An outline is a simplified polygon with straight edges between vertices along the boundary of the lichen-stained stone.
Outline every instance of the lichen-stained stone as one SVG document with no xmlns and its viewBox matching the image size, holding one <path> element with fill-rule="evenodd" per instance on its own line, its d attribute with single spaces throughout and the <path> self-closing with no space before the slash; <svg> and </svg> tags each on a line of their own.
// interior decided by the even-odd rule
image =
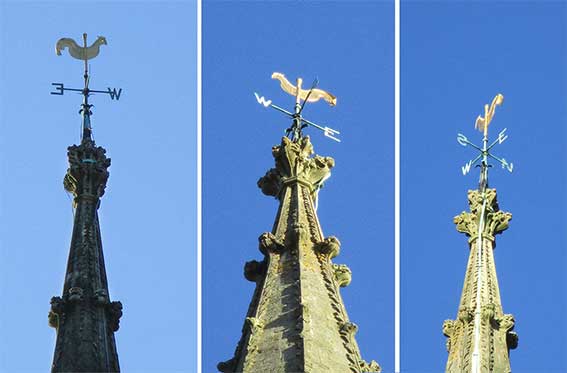
<svg viewBox="0 0 567 373">
<path fill-rule="evenodd" d="M 314 201 L 321 186 L 330 177 L 330 171 L 334 166 L 334 160 L 329 157 L 313 156 L 313 148 L 308 137 L 303 137 L 294 142 L 285 136 L 280 145 L 271 148 L 276 164 L 257 182 L 263 193 L 278 198 L 280 205 L 272 232 L 266 232 L 259 237 L 259 248 L 264 257 L 263 261 L 250 261 L 245 266 L 245 277 L 257 284 L 245 320 L 241 337 L 233 357 L 217 366 L 221 372 L 273 372 L 346 373 L 379 372 L 380 368 L 374 360 L 369 363 L 363 360 L 355 340 L 356 325 L 349 320 L 338 289 L 350 283 L 350 270 L 344 265 L 334 265 L 331 260 L 340 252 L 340 241 L 334 237 L 323 237 L 314 206 Z"/>
<path fill-rule="evenodd" d="M 484 195 L 478 190 L 472 190 L 468 192 L 470 212 L 463 212 L 453 219 L 458 231 L 466 234 L 469 238 L 470 252 L 461 299 L 456 320 L 446 320 L 443 325 L 443 333 L 447 338 L 446 348 L 449 353 L 446 368 L 447 373 L 476 372 L 486 373 L 491 372 L 511 373 L 509 351 L 517 346 L 518 337 L 514 331 L 514 316 L 503 313 L 493 254 L 495 243 L 494 236 L 506 230 L 512 214 L 498 210 L 496 190 L 487 188 Z"/>
<path fill-rule="evenodd" d="M 57 336 L 52 368 L 52 372 L 120 372 L 114 336 L 119 327 L 119 320 L 122 315 L 122 303 L 110 300 L 102 248 L 100 229 L 97 213 L 109 174 L 110 159 L 105 156 L 105 150 L 101 147 L 97 147 L 90 137 L 85 137 L 79 146 L 75 145 L 68 148 L 69 167 L 64 179 L 64 188 L 74 195 L 75 217 L 69 256 L 62 297 L 52 297 L 49 315 L 49 325 L 57 329 Z"/>
</svg>

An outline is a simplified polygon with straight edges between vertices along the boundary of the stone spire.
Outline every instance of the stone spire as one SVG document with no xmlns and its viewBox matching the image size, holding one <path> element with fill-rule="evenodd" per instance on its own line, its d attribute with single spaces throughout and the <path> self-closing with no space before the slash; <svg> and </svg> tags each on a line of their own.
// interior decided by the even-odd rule
<svg viewBox="0 0 567 373">
<path fill-rule="evenodd" d="M 81 144 L 68 147 L 69 168 L 64 178 L 64 188 L 73 194 L 75 211 L 72 237 L 62 296 L 51 298 L 51 310 L 49 314 L 49 325 L 57 329 L 56 344 L 51 372 L 120 372 L 114 336 L 114 332 L 118 330 L 120 318 L 122 314 L 122 303 L 110 301 L 97 211 L 100 204 L 100 199 L 104 192 L 109 174 L 107 170 L 110 165 L 110 159 L 105 156 L 106 150 L 101 147 L 97 147 L 91 137 L 90 127 L 85 126 Z M 90 114 L 87 106 L 82 118 L 87 120 Z"/>
<path fill-rule="evenodd" d="M 499 210 L 495 189 L 485 188 L 481 186 L 480 190 L 470 190 L 467 195 L 471 212 L 463 212 L 454 218 L 458 231 L 469 236 L 470 253 L 460 302 L 456 320 L 446 320 L 443 325 L 443 333 L 447 338 L 447 349 L 449 353 L 446 369 L 447 373 L 484 373 L 493 372 L 506 373 L 510 372 L 509 350 L 517 347 L 518 337 L 513 330 L 515 321 L 512 315 L 503 313 L 493 254 L 495 246 L 495 235 L 507 230 L 512 214 Z"/>
<path fill-rule="evenodd" d="M 280 145 L 271 148 L 276 164 L 257 182 L 263 193 L 277 198 L 280 204 L 272 231 L 264 233 L 259 237 L 259 248 L 264 260 L 247 262 L 244 268 L 245 278 L 257 284 L 245 319 L 241 338 L 232 359 L 218 364 L 220 372 L 297 372 L 323 373 L 332 372 L 379 372 L 380 368 L 375 361 L 368 363 L 362 360 L 355 338 L 357 326 L 349 320 L 338 289 L 350 284 L 351 272 L 346 265 L 333 264 L 332 259 L 340 253 L 340 241 L 336 238 L 323 236 L 314 205 L 318 191 L 329 176 L 335 161 L 329 157 L 313 156 L 313 148 L 308 137 L 299 137 L 293 140 L 284 136 Z"/>
</svg>

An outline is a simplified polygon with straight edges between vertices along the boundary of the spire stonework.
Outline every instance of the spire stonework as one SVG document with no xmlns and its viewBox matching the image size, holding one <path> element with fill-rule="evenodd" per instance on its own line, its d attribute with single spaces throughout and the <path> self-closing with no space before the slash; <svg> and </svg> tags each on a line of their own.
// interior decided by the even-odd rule
<svg viewBox="0 0 567 373">
<path fill-rule="evenodd" d="M 380 368 L 375 361 L 368 363 L 362 360 L 355 338 L 357 326 L 349 320 L 338 289 L 350 283 L 351 273 L 347 266 L 335 264 L 331 261 L 340 252 L 340 241 L 333 236 L 324 237 L 314 207 L 314 200 L 321 185 L 330 175 L 335 160 L 329 157 L 312 156 L 313 148 L 308 136 L 294 140 L 283 137 L 280 145 L 271 148 L 276 164 L 257 182 L 264 194 L 279 198 L 280 204 L 272 231 L 262 234 L 259 239 L 259 248 L 264 257 L 261 262 L 255 261 L 247 262 L 244 269 L 245 278 L 257 284 L 246 316 L 241 338 L 232 359 L 218 364 L 218 369 L 223 372 L 353 372 L 379 372 Z"/>
<path fill-rule="evenodd" d="M 513 330 L 515 321 L 512 315 L 503 313 L 493 254 L 495 246 L 495 235 L 507 230 L 512 214 L 499 210 L 495 189 L 485 188 L 484 193 L 479 190 L 469 190 L 468 197 L 470 212 L 463 212 L 453 219 L 458 231 L 466 234 L 469 238 L 470 252 L 461 299 L 456 320 L 446 320 L 443 325 L 443 333 L 447 338 L 447 349 L 449 353 L 446 369 L 447 373 L 480 372 L 499 372 L 506 373 L 510 372 L 509 350 L 517 347 L 518 337 Z"/>
<path fill-rule="evenodd" d="M 110 301 L 97 211 L 100 204 L 100 199 L 104 192 L 109 174 L 107 170 L 110 165 L 110 159 L 105 156 L 106 149 L 96 146 L 90 136 L 85 136 L 79 146 L 73 145 L 68 148 L 69 167 L 64 179 L 64 188 L 73 194 L 75 211 L 72 237 L 62 296 L 51 298 L 51 310 L 49 314 L 49 324 L 57 330 L 56 344 L 51 372 L 120 372 L 114 336 L 119 327 L 119 320 L 122 314 L 122 303 Z"/>
</svg>

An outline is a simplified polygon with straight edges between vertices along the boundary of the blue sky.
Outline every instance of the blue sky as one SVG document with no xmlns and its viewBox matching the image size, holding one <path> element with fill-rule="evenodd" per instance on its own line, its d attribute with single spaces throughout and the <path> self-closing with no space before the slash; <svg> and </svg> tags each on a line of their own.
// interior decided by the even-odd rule
<svg viewBox="0 0 567 373">
<path fill-rule="evenodd" d="M 394 261 L 394 204 L 394 28 L 393 2 L 281 2 L 205 2 L 203 10 L 203 371 L 213 371 L 217 363 L 232 358 L 255 285 L 243 278 L 243 264 L 251 259 L 261 260 L 257 238 L 262 232 L 271 230 L 278 207 L 277 200 L 263 195 L 255 183 L 274 164 L 270 148 L 279 142 L 290 121 L 274 110 L 265 108 L 257 103 L 253 91 L 281 106 L 292 109 L 294 99 L 281 90 L 278 82 L 269 78 L 274 71 L 282 72 L 291 80 L 301 76 L 307 86 L 318 76 L 321 87 L 339 97 L 334 109 L 322 102 L 307 105 L 304 112 L 306 118 L 341 131 L 341 144 L 330 140 L 314 129 L 307 129 L 317 154 L 334 157 L 336 164 L 332 175 L 319 194 L 318 215 L 325 235 L 336 235 L 342 242 L 342 252 L 333 262 L 347 264 L 353 272 L 352 284 L 341 291 L 350 319 L 360 327 L 356 337 L 364 359 L 378 361 L 386 372 L 393 372 L 394 346 Z"/>
<path fill-rule="evenodd" d="M 92 97 L 94 137 L 112 159 L 109 182 L 99 210 L 111 299 L 124 303 L 124 315 L 116 339 L 123 372 L 194 371 L 196 359 L 196 1 L 34 2 L 0 0 L 0 296 L 0 371 L 45 371 L 51 364 L 56 332 L 46 324 L 50 298 L 61 293 L 72 228 L 72 205 L 61 184 L 67 167 L 66 147 L 80 140 L 80 95 L 51 96 L 52 82 L 81 86 L 82 64 L 67 55 L 55 56 L 54 45 L 59 38 L 104 35 L 109 43 L 91 63 L 91 88 L 122 87 L 123 93 L 118 103 L 104 96 Z M 457 132 L 478 143 L 482 140 L 473 123 L 497 92 L 506 96 L 491 125 L 492 137 L 506 127 L 510 138 L 495 151 L 515 164 L 512 174 L 495 166 L 490 172 L 490 185 L 498 190 L 500 208 L 513 214 L 509 229 L 497 238 L 495 257 L 504 311 L 515 315 L 520 347 L 510 353 L 514 373 L 567 371 L 566 340 L 567 261 L 565 232 L 567 139 L 564 124 L 567 119 L 567 2 L 484 2 L 404 1 L 401 5 L 401 186 L 402 373 L 442 372 L 447 358 L 442 321 L 456 316 L 468 254 L 466 237 L 456 231 L 451 218 L 467 208 L 467 190 L 477 187 L 478 172 L 462 176 L 461 167 L 476 154 L 456 143 Z M 270 76 L 276 70 L 291 79 L 302 76 L 307 86 L 317 76 L 322 87 L 339 97 L 334 109 L 323 103 L 307 104 L 305 117 L 341 131 L 339 144 L 308 128 L 316 153 L 335 158 L 336 166 L 320 195 L 318 214 L 325 234 L 339 237 L 343 250 L 334 262 L 347 264 L 353 270 L 353 282 L 341 291 L 350 319 L 359 325 L 357 339 L 364 359 L 376 359 L 387 373 L 394 369 L 394 9 L 392 1 L 223 1 L 208 1 L 203 7 L 203 372 L 213 371 L 217 363 L 233 356 L 254 286 L 242 276 L 245 261 L 261 259 L 256 238 L 273 225 L 278 201 L 262 194 L 255 183 L 273 164 L 271 145 L 278 144 L 289 121 L 276 111 L 257 105 L 253 91 L 291 110 L 293 101 Z"/>
<path fill-rule="evenodd" d="M 3 301 L 0 307 L 0 371 L 47 371 L 51 365 L 56 331 L 47 325 L 50 297 L 61 294 L 72 230 L 72 208 L 62 183 L 67 166 L 66 147 L 80 140 L 80 95 L 51 96 L 52 81 L 79 88 L 82 83 L 82 64 L 68 55 L 55 56 L 54 45 L 60 37 L 71 37 L 78 41 L 86 31 L 91 42 L 99 35 L 104 35 L 109 42 L 91 63 L 91 88 L 105 89 L 109 86 L 124 88 L 119 102 L 102 95 L 92 97 L 94 138 L 112 160 L 108 184 L 99 212 L 111 299 L 123 302 L 124 312 L 116 337 L 121 367 L 124 372 L 165 371 L 194 371 L 196 362 L 196 1 L 162 2 L 22 2 L 0 1 L 0 290 Z"/>
<path fill-rule="evenodd" d="M 498 92 L 504 95 L 504 104 L 497 109 L 489 133 L 494 138 L 506 127 L 509 138 L 494 151 L 515 164 L 512 174 L 495 166 L 490 170 L 489 185 L 497 189 L 500 208 L 513 214 L 509 229 L 496 238 L 497 246 L 494 252 L 504 311 L 515 315 L 519 346 L 511 352 L 512 372 L 563 372 L 567 370 L 566 348 L 567 324 L 565 320 L 567 292 L 565 223 L 566 197 L 566 90 L 567 2 L 511 2 L 403 2 L 401 10 L 401 161 L 402 371 L 410 373 L 440 372 L 444 369 L 447 356 L 442 328 L 443 320 L 456 317 L 469 252 L 466 237 L 455 230 L 452 218 L 467 208 L 467 190 L 477 188 L 478 168 L 465 177 L 461 173 L 461 166 L 476 155 L 471 149 L 460 146 L 456 140 L 457 133 L 462 133 L 475 143 L 481 143 L 482 136 L 474 127 L 474 120 Z"/>
</svg>

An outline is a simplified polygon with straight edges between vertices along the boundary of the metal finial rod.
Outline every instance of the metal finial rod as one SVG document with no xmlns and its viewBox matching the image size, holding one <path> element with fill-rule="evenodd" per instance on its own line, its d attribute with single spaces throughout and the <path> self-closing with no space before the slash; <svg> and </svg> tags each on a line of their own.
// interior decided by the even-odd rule
<svg viewBox="0 0 567 373">
<path fill-rule="evenodd" d="M 85 53 L 83 53 L 84 65 L 84 75 L 85 85 L 85 89 L 88 89 L 88 63 L 87 54 Z M 83 33 L 83 47 L 85 51 L 87 48 L 87 33 Z"/>
<path fill-rule="evenodd" d="M 485 124 L 483 130 L 483 149 L 482 154 L 481 173 L 479 183 L 479 189 L 483 194 L 488 186 L 488 158 L 487 154 L 488 136 L 488 123 Z M 485 105 L 485 118 L 489 118 L 489 106 Z"/>
<path fill-rule="evenodd" d="M 84 67 L 84 88 L 82 93 L 83 95 L 83 101 L 80 112 L 82 113 L 82 142 L 89 140 L 91 140 L 91 134 L 92 132 L 90 120 L 90 114 L 93 114 L 90 110 L 91 106 L 88 102 L 89 92 L 88 86 L 89 82 L 88 61 L 86 53 L 83 53 Z M 83 47 L 86 52 L 87 46 L 87 33 L 83 33 Z"/>
<path fill-rule="evenodd" d="M 88 103 L 88 88 L 85 88 L 83 95 L 83 102 L 81 106 L 81 110 L 79 111 L 82 115 L 82 142 L 89 141 L 87 140 L 92 140 L 91 136 L 92 132 L 90 117 L 92 113 L 90 109 L 93 106 Z"/>
<path fill-rule="evenodd" d="M 286 134 L 290 135 L 292 141 L 298 141 L 302 136 L 301 129 L 301 113 L 302 109 L 300 92 L 301 92 L 302 83 L 302 79 L 298 77 L 297 81 L 295 99 L 294 114 L 292 118 L 292 123 L 290 127 L 286 130 Z"/>
</svg>

